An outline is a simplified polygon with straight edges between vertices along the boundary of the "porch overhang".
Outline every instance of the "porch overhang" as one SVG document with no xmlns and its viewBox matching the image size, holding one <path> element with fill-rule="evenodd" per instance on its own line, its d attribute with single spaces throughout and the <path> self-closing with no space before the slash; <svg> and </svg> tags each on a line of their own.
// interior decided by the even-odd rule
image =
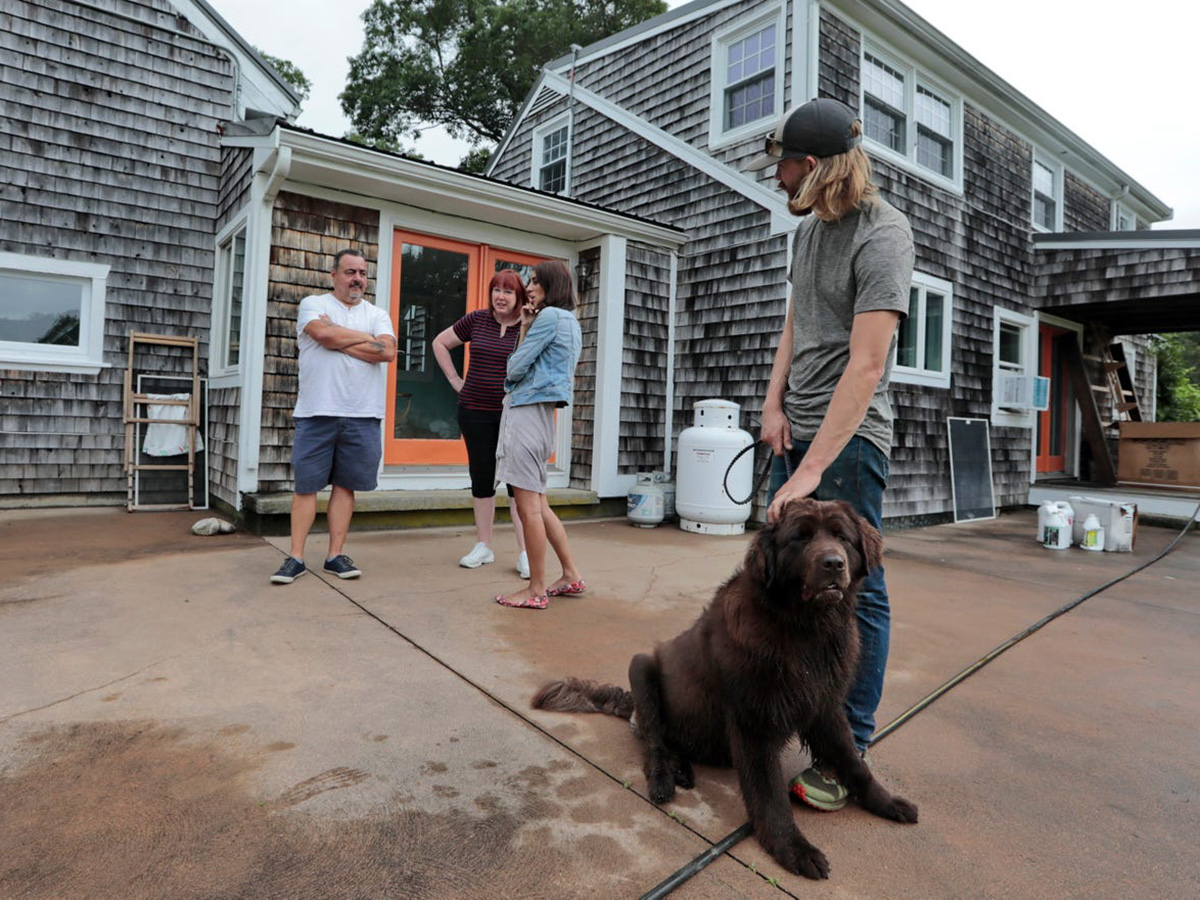
<svg viewBox="0 0 1200 900">
<path fill-rule="evenodd" d="M 1200 331 L 1200 230 L 1165 230 L 1156 231 L 1044 234 L 1034 235 L 1035 291 L 1032 304 L 1042 312 L 1073 321 L 1101 325 L 1113 336 L 1173 332 Z"/>
</svg>

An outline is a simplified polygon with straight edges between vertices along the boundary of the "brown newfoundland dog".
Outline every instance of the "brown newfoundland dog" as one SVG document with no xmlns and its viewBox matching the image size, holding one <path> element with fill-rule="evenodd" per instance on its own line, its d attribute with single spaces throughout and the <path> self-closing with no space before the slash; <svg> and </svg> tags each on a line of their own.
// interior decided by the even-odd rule
<svg viewBox="0 0 1200 900">
<path fill-rule="evenodd" d="M 795 824 L 779 756 L 787 741 L 798 736 L 814 756 L 830 766 L 862 807 L 879 816 L 908 824 L 918 821 L 916 805 L 885 790 L 856 751 L 843 705 L 858 661 L 855 593 L 870 569 L 882 563 L 881 534 L 844 503 L 805 500 L 789 504 L 779 521 L 760 530 L 749 548 L 742 568 L 725 583 L 691 627 L 650 654 L 635 655 L 628 670 L 632 691 L 572 678 L 545 684 L 532 700 L 533 708 L 570 712 L 601 712 L 631 719 L 645 741 L 650 799 L 657 804 L 670 800 L 676 789 L 693 787 L 692 763 L 735 767 L 749 818 L 762 847 L 785 869 L 810 878 L 826 878 L 830 867 L 824 854 L 804 837 Z"/>
</svg>

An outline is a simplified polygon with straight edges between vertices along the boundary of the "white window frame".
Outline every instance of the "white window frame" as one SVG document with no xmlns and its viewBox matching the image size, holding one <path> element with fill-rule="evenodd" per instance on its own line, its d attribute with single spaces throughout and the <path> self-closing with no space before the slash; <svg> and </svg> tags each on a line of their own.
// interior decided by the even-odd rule
<svg viewBox="0 0 1200 900">
<path fill-rule="evenodd" d="M 709 148 L 714 149 L 731 145 L 753 137 L 760 137 L 773 130 L 784 110 L 784 53 L 787 40 L 785 5 L 780 3 L 749 20 L 735 23 L 714 35 L 711 42 Z M 776 30 L 774 73 L 774 109 L 771 114 L 732 129 L 725 129 L 726 56 L 728 47 L 773 24 Z"/>
<path fill-rule="evenodd" d="M 572 174 L 572 135 L 573 123 L 569 113 L 564 113 L 535 128 L 533 134 L 532 161 L 530 183 L 533 188 L 541 190 L 541 177 L 543 166 L 543 146 L 546 137 L 565 128 L 567 132 L 566 141 L 565 172 L 564 188 L 556 193 L 561 196 L 569 196 L 571 192 Z"/>
<path fill-rule="evenodd" d="M 239 339 L 239 362 L 232 365 L 228 364 L 229 341 L 229 317 L 231 313 L 231 299 L 226 283 L 230 274 L 225 249 L 226 243 L 231 246 L 240 231 L 244 244 L 244 259 L 248 260 L 249 250 L 249 237 L 248 216 L 243 214 L 235 219 L 219 232 L 216 242 L 216 260 L 210 333 L 209 372 L 214 377 L 235 374 L 240 370 L 245 353 L 245 329 L 247 306 L 248 273 L 244 262 L 241 307 L 242 330 Z"/>
<path fill-rule="evenodd" d="M 1036 410 L 1023 410 L 999 406 L 996 387 L 1001 373 L 1033 377 L 1038 375 L 1038 323 L 1036 317 L 997 307 L 993 311 L 993 331 L 991 425 L 996 426 L 1032 428 L 1036 425 Z M 1000 360 L 1001 329 L 1003 324 L 1015 326 L 1020 330 L 1020 344 L 1021 360 L 1018 366 Z"/>
<path fill-rule="evenodd" d="M 79 342 L 77 346 L 69 347 L 0 340 L 0 367 L 21 370 L 94 374 L 107 367 L 103 359 L 103 348 L 106 302 L 106 283 L 111 267 L 107 265 L 0 252 L 0 269 L 19 275 L 27 275 L 80 284 L 81 292 Z"/>
<path fill-rule="evenodd" d="M 866 116 L 867 94 L 863 74 L 867 65 L 868 54 L 904 76 L 905 107 L 901 111 L 905 117 L 905 154 L 871 138 L 864 133 L 864 143 L 868 145 L 872 155 L 888 160 L 925 180 L 956 193 L 963 193 L 963 103 L 962 96 L 922 71 L 899 55 L 876 42 L 864 38 L 860 50 L 859 106 L 860 116 Z M 949 105 L 951 118 L 949 138 L 952 142 L 952 176 L 948 177 L 917 162 L 917 154 L 919 127 L 916 114 L 916 100 L 918 87 L 925 89 Z"/>
<path fill-rule="evenodd" d="M 918 325 L 917 358 L 923 364 L 914 368 L 894 362 L 891 377 L 892 382 L 949 389 L 952 369 L 952 339 L 954 312 L 953 287 L 950 282 L 915 270 L 912 277 L 912 287 L 919 290 L 917 317 Z M 943 296 L 944 302 L 941 342 L 941 355 L 943 362 L 943 370 L 939 372 L 925 369 L 923 365 L 924 351 L 928 337 L 925 331 L 926 296 L 930 290 Z M 899 349 L 897 332 L 897 359 Z"/>
<path fill-rule="evenodd" d="M 1129 207 L 1124 204 L 1114 201 L 1112 205 L 1112 211 L 1110 227 L 1111 231 L 1132 231 L 1137 229 L 1137 217 Z M 1126 229 L 1121 227 L 1121 220 L 1123 216 L 1129 220 L 1129 225 Z"/>
<path fill-rule="evenodd" d="M 1057 162 L 1048 154 L 1035 150 L 1033 156 L 1030 172 L 1031 178 L 1030 196 L 1031 206 L 1031 224 L 1035 231 L 1045 233 L 1060 233 L 1063 229 L 1063 207 L 1065 174 L 1063 165 Z M 1052 175 L 1055 207 L 1055 220 L 1052 228 L 1047 228 L 1036 220 L 1035 209 L 1035 199 L 1037 192 L 1034 186 L 1034 167 L 1039 164 L 1050 171 Z"/>
</svg>

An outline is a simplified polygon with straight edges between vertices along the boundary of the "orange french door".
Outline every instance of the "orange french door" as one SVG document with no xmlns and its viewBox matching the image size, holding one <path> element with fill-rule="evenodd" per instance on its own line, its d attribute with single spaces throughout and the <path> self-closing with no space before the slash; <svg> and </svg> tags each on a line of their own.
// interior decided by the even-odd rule
<svg viewBox="0 0 1200 900">
<path fill-rule="evenodd" d="M 1036 461 L 1036 473 L 1062 473 L 1066 472 L 1067 425 L 1069 413 L 1069 390 L 1060 347 L 1063 340 L 1075 340 L 1074 334 L 1066 330 L 1039 323 L 1039 374 L 1050 379 L 1049 402 L 1048 409 L 1038 414 L 1038 449 Z"/>
<path fill-rule="evenodd" d="M 467 466 L 467 455 L 457 421 L 457 395 L 444 376 L 433 353 L 433 339 L 469 311 L 488 307 L 487 287 L 494 273 L 504 268 L 517 269 L 525 280 L 543 257 L 399 230 L 394 233 L 390 312 L 397 335 L 398 353 L 396 363 L 389 367 L 388 406 L 385 435 L 384 458 L 386 464 Z M 469 343 L 450 352 L 459 373 L 464 373 L 469 362 Z"/>
</svg>

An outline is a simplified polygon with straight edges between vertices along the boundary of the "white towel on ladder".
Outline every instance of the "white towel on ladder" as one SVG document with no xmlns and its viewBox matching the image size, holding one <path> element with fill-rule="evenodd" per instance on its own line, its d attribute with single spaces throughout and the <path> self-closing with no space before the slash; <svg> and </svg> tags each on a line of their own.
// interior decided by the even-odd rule
<svg viewBox="0 0 1200 900">
<path fill-rule="evenodd" d="M 148 423 L 142 450 L 146 455 L 158 457 L 182 455 L 188 453 L 188 426 L 184 424 L 158 423 Z M 156 419 L 174 419 L 186 422 L 189 410 L 187 405 L 149 403 L 147 407 L 147 418 Z M 190 393 L 179 394 L 146 394 L 150 400 L 189 400 Z M 198 452 L 203 450 L 203 439 L 197 430 L 194 449 Z"/>
</svg>

